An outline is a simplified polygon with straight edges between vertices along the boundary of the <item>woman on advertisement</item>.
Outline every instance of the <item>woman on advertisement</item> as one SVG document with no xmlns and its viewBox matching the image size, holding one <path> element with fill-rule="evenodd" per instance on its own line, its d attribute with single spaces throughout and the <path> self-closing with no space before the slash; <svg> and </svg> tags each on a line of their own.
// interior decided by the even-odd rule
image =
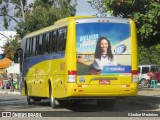
<svg viewBox="0 0 160 120">
<path fill-rule="evenodd" d="M 100 37 L 97 42 L 96 48 L 95 51 L 95 58 L 94 62 L 90 65 L 89 70 L 90 74 L 101 74 L 101 70 L 102 71 L 104 66 L 113 66 L 117 65 L 117 61 L 113 55 L 111 49 L 111 44 L 109 40 L 105 37 Z"/>
</svg>

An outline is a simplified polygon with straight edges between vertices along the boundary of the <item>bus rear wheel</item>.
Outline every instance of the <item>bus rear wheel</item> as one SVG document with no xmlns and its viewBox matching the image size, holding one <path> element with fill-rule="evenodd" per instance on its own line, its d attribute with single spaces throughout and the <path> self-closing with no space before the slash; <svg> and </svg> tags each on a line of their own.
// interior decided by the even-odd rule
<svg viewBox="0 0 160 120">
<path fill-rule="evenodd" d="M 41 100 L 41 98 L 35 97 L 33 98 L 34 102 L 40 102 Z"/>
</svg>

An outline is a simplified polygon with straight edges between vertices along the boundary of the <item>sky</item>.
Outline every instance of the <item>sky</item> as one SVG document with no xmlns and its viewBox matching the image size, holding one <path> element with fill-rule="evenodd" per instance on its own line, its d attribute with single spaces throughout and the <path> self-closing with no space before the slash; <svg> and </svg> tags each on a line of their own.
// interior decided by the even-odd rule
<svg viewBox="0 0 160 120">
<path fill-rule="evenodd" d="M 76 8 L 77 10 L 76 15 L 96 15 L 97 11 L 98 10 L 93 9 L 89 3 L 88 4 L 87 0 L 77 0 L 77 4 L 78 4 Z"/>
</svg>

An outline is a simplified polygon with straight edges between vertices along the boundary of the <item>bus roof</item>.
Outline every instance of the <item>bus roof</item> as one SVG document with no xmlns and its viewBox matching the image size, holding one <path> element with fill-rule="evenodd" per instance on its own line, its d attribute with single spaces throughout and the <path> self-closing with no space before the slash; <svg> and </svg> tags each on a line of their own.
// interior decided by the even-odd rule
<svg viewBox="0 0 160 120">
<path fill-rule="evenodd" d="M 96 18 L 96 16 L 72 16 L 74 17 L 69 17 L 61 19 L 54 23 L 54 24 L 58 24 L 62 22 L 65 22 L 75 19 L 88 18 Z"/>
<path fill-rule="evenodd" d="M 77 19 L 79 23 L 80 22 L 88 21 L 88 20 L 93 22 L 93 21 L 97 20 L 95 21 L 106 19 L 116 22 L 125 22 L 123 21 L 127 22 L 125 21 L 129 22 L 129 19 L 123 18 L 108 17 L 106 18 L 99 18 L 95 16 L 72 16 L 74 17 L 69 17 L 61 19 L 55 22 L 54 24 L 44 28 L 31 33 L 30 33 L 24 37 L 24 39 L 27 38 L 29 38 L 36 35 L 43 33 L 45 30 L 45 32 L 50 31 L 57 28 L 62 27 L 66 25 L 67 25 L 68 22 L 72 20 L 76 20 L 77 22 Z M 95 19 L 92 19 L 93 18 Z"/>
</svg>

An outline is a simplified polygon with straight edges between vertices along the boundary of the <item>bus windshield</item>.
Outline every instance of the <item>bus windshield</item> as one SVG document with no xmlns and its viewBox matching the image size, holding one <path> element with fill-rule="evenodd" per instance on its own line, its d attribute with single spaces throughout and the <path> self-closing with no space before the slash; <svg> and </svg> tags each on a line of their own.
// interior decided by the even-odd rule
<svg viewBox="0 0 160 120">
<path fill-rule="evenodd" d="M 131 71 L 131 45 L 130 28 L 130 24 L 128 23 L 80 23 L 76 25 L 76 41 L 77 61 L 77 70 L 79 75 L 96 74 L 103 74 L 101 75 L 108 74 L 113 74 L 130 73 Z"/>
</svg>

